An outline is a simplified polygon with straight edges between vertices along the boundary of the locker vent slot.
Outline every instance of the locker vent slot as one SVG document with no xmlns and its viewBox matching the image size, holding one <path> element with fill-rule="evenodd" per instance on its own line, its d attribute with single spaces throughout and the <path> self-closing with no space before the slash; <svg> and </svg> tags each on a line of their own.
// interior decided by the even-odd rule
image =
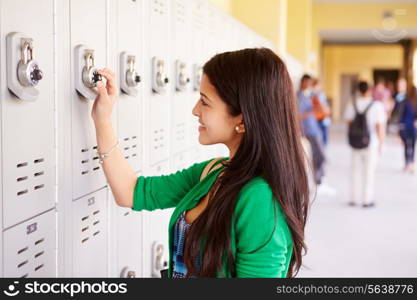
<svg viewBox="0 0 417 300">
<path fill-rule="evenodd" d="M 86 216 L 84 217 L 80 220 L 84 221 L 88 219 L 89 217 L 90 216 Z"/>
<path fill-rule="evenodd" d="M 40 159 L 38 159 L 34 160 L 35 165 L 37 163 L 45 162 L 44 161 L 44 159 L 42 158 Z"/>
<path fill-rule="evenodd" d="M 28 177 L 27 176 L 23 177 L 17 178 L 17 182 L 23 181 L 28 179 Z"/>
<path fill-rule="evenodd" d="M 17 251 L 17 254 L 20 254 L 26 251 L 27 249 L 28 251 L 28 247 L 24 247 L 26 248 L 23 248 Z"/>
<path fill-rule="evenodd" d="M 45 265 L 43 264 L 40 265 L 35 268 L 35 271 L 37 271 L 43 267 Z"/>
<path fill-rule="evenodd" d="M 90 239 L 88 237 L 84 239 L 83 238 L 82 243 L 84 243 Z"/>
<path fill-rule="evenodd" d="M 26 274 L 20 277 L 20 278 L 24 278 L 28 277 L 28 273 L 26 273 Z"/>
<path fill-rule="evenodd" d="M 27 189 L 22 191 L 21 191 L 16 194 L 19 196 L 25 194 L 29 191 Z"/>
<path fill-rule="evenodd" d="M 35 186 L 34 189 L 36 190 L 40 189 L 44 187 L 44 184 L 40 184 L 42 185 Z"/>
<path fill-rule="evenodd" d="M 97 167 L 93 168 L 93 171 L 99 170 L 100 168 L 101 167 Z"/>
<path fill-rule="evenodd" d="M 99 234 L 100 232 L 101 231 L 96 231 L 93 235 L 95 236 Z"/>
<path fill-rule="evenodd" d="M 94 211 L 93 214 L 94 215 L 98 214 L 100 211 L 101 210 L 96 210 L 98 211 Z"/>
<path fill-rule="evenodd" d="M 28 263 L 28 260 L 25 261 L 17 265 L 19 266 L 16 267 L 20 268 Z"/>
<path fill-rule="evenodd" d="M 81 150 L 82 153 L 87 152 L 90 150 L 86 148 L 82 149 Z"/>
<path fill-rule="evenodd" d="M 81 163 L 84 164 L 90 161 L 88 160 L 90 159 L 85 159 L 87 160 L 82 160 Z"/>
<path fill-rule="evenodd" d="M 82 228 L 82 232 L 83 232 L 89 229 L 89 226 L 85 226 L 87 227 Z"/>
<path fill-rule="evenodd" d="M 89 171 L 87 169 L 86 171 L 82 171 L 82 173 L 80 174 L 84 175 L 88 173 Z"/>
<path fill-rule="evenodd" d="M 93 223 L 94 226 L 98 224 L 100 221 L 98 220 Z"/>
<path fill-rule="evenodd" d="M 124 216 L 127 216 L 131 213 L 127 212 L 126 212 L 125 211 Z"/>
<path fill-rule="evenodd" d="M 42 172 L 38 172 L 34 174 L 35 177 L 39 176 L 44 175 L 44 174 L 43 170 Z"/>
<path fill-rule="evenodd" d="M 41 239 L 36 241 L 35 244 L 36 245 L 40 244 L 40 243 L 44 242 L 45 239 L 43 238 Z"/>
<path fill-rule="evenodd" d="M 17 166 L 17 168 L 24 167 L 28 165 L 28 163 L 26 162 L 22 163 L 19 163 Z"/>
<path fill-rule="evenodd" d="M 37 258 L 45 253 L 43 252 L 45 251 L 42 251 L 36 254 L 35 255 L 34 257 Z"/>
</svg>

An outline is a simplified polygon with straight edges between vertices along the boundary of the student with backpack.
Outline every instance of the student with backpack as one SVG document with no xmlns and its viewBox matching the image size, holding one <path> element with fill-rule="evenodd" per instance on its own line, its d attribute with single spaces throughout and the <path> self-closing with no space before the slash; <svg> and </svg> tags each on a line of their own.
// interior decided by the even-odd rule
<svg viewBox="0 0 417 300">
<path fill-rule="evenodd" d="M 345 113 L 345 118 L 348 122 L 348 140 L 352 149 L 351 164 L 351 197 L 349 205 L 354 206 L 361 200 L 363 207 L 371 207 L 375 205 L 373 197 L 375 173 L 378 157 L 381 152 L 383 143 L 385 136 L 386 112 L 382 103 L 372 99 L 369 84 L 365 81 L 360 81 L 358 85 L 359 97 L 347 106 Z"/>
</svg>

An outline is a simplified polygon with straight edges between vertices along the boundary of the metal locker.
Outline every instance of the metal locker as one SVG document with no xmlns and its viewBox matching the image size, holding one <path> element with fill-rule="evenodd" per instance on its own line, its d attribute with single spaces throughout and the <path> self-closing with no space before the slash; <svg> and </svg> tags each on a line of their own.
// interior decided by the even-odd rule
<svg viewBox="0 0 417 300">
<path fill-rule="evenodd" d="M 191 22 L 191 37 L 190 42 L 191 52 L 190 56 L 192 59 L 192 74 L 191 78 L 192 86 L 192 92 L 189 99 L 190 103 L 190 114 L 193 107 L 200 98 L 200 85 L 202 74 L 202 68 L 207 59 L 205 45 L 207 26 L 207 8 L 206 1 L 202 0 L 197 0 L 195 1 L 191 1 Z M 200 144 L 198 138 L 199 136 L 198 125 L 199 127 L 198 118 L 191 114 L 191 121 L 189 124 L 189 135 L 191 151 L 190 152 L 189 164 L 203 160 L 202 159 L 202 153 L 205 151 L 204 146 Z"/>
<path fill-rule="evenodd" d="M 142 14 L 143 12 L 142 3 L 138 1 L 125 0 L 111 2 L 110 12 L 112 12 L 110 20 L 112 22 L 110 27 L 111 45 L 111 64 L 115 66 L 115 70 L 118 76 L 120 90 L 117 104 L 118 136 L 120 140 L 120 147 L 129 163 L 135 171 L 140 171 L 142 167 L 143 141 L 142 131 L 143 127 L 143 102 L 142 98 L 143 88 L 143 68 L 144 60 L 142 48 L 143 44 L 143 19 Z"/>
<path fill-rule="evenodd" d="M 72 234 L 68 236 L 70 245 L 72 245 L 72 277 L 107 277 L 108 259 L 108 235 L 107 196 L 108 190 L 105 188 L 72 202 Z"/>
<path fill-rule="evenodd" d="M 95 93 L 95 88 L 91 87 L 85 88 L 86 82 L 79 82 L 79 78 L 84 74 L 84 70 L 93 55 L 94 61 L 94 68 L 101 68 L 106 66 L 107 58 L 106 10 L 106 5 L 103 5 L 103 0 L 91 0 L 87 1 L 75 0 L 69 1 L 70 25 L 70 43 L 72 59 L 71 64 L 71 83 L 72 88 L 71 105 L 71 122 L 73 190 L 73 199 L 79 198 L 86 194 L 104 187 L 106 183 L 105 177 L 98 160 L 95 130 L 93 121 L 91 117 L 91 109 L 94 101 Z M 80 90 L 86 91 L 82 94 Z M 112 119 L 115 119 L 115 112 Z M 112 122 L 116 126 L 116 122 Z"/>
<path fill-rule="evenodd" d="M 55 208 L 45 213 L 27 221 L 8 229 L 3 232 L 4 246 L 4 277 L 56 277 L 56 220 L 55 222 L 56 213 Z"/>
<path fill-rule="evenodd" d="M 188 159 L 187 159 L 189 155 L 188 151 L 184 151 L 173 156 L 171 168 L 171 173 L 175 173 L 176 171 L 181 170 L 191 165 Z"/>
<path fill-rule="evenodd" d="M 169 6 L 167 0 L 148 0 L 143 2 L 144 12 L 144 34 L 145 44 L 144 55 L 145 59 L 144 68 L 145 68 L 143 90 L 144 88 L 144 128 L 145 138 L 144 157 L 145 167 L 151 167 L 158 163 L 169 159 L 170 119 L 170 90 L 169 86 L 173 83 L 170 77 L 169 52 Z"/>
<path fill-rule="evenodd" d="M 142 277 L 142 261 L 143 257 L 142 248 L 142 214 L 134 212 L 131 208 L 118 207 L 111 193 L 110 193 L 109 197 L 111 204 L 111 227 L 110 247 L 109 251 L 111 252 L 110 257 L 111 266 L 110 273 L 110 277 L 134 278 Z"/>
<path fill-rule="evenodd" d="M 54 57 L 53 14 L 53 0 L 42 0 L 32 4 L 22 0 L 14 1 L 6 0 L 0 2 L 0 29 L 2 38 L 0 42 L 1 48 L 0 66 L 2 75 L 0 84 L 1 114 L 2 157 L 3 214 L 3 228 L 6 228 L 46 211 L 55 206 L 55 140 Z M 31 20 L 35 14 L 43 22 L 22 22 L 22 20 Z"/>
<path fill-rule="evenodd" d="M 186 150 L 190 148 L 189 133 L 190 123 L 194 117 L 191 112 L 192 108 L 189 100 L 192 89 L 191 83 L 192 69 L 192 62 L 190 58 L 191 51 L 189 46 L 190 40 L 190 8 L 189 1 L 183 0 L 170 0 L 171 22 L 170 31 L 171 45 L 171 75 L 174 84 L 171 85 L 171 103 L 172 107 L 171 114 L 171 146 L 170 150 L 171 158 L 171 171 L 176 171 L 175 167 L 176 163 L 173 157 L 180 153 L 183 158 L 187 154 Z"/>
<path fill-rule="evenodd" d="M 170 218 L 174 209 L 168 209 L 151 211 L 145 211 L 141 212 L 143 219 L 143 277 L 160 277 L 160 270 L 168 267 L 168 227 Z M 166 161 L 157 165 L 151 170 L 147 176 L 154 176 L 170 174 L 169 161 Z"/>
</svg>

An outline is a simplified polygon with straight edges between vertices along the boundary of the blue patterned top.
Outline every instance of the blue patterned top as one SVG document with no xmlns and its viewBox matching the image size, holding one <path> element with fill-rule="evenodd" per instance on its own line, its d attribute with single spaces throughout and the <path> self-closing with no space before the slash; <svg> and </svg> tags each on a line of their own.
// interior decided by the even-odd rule
<svg viewBox="0 0 417 300">
<path fill-rule="evenodd" d="M 174 234 L 173 257 L 173 269 L 172 278 L 185 278 L 187 271 L 183 256 L 184 252 L 184 248 L 185 236 L 191 224 L 187 223 L 185 219 L 186 210 L 180 216 L 175 224 L 174 229 Z M 200 264 L 199 258 L 198 256 L 196 264 L 197 268 Z M 191 278 L 195 278 L 195 276 L 191 276 Z"/>
</svg>

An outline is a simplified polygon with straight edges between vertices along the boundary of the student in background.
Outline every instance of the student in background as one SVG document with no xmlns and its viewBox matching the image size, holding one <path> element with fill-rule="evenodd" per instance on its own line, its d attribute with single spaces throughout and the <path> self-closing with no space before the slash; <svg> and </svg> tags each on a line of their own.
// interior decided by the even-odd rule
<svg viewBox="0 0 417 300">
<path fill-rule="evenodd" d="M 310 144 L 313 164 L 314 180 L 317 185 L 321 185 L 324 174 L 324 166 L 325 158 L 322 140 L 323 140 L 320 128 L 315 116 L 316 110 L 315 110 L 311 100 L 312 94 L 311 83 L 312 85 L 312 77 L 306 73 L 301 79 L 299 91 L 297 93 L 298 104 L 300 117 L 302 121 L 302 128 L 303 134 Z"/>
<path fill-rule="evenodd" d="M 384 107 L 388 117 L 391 113 L 394 106 L 394 102 L 392 98 L 391 91 L 387 88 L 385 80 L 383 77 L 379 77 L 377 81 L 375 86 L 372 92 L 372 98 L 377 101 L 380 101 L 384 106 Z"/>
<path fill-rule="evenodd" d="M 404 105 L 400 122 L 400 136 L 403 141 L 404 145 L 405 155 L 405 166 L 404 171 L 407 172 L 414 173 L 415 170 L 414 166 L 415 146 L 417 134 L 417 90 L 414 85 L 410 90 L 407 100 L 404 101 Z"/>
<path fill-rule="evenodd" d="M 323 145 L 327 147 L 328 141 L 328 135 L 329 127 L 331 122 L 330 115 L 330 110 L 327 99 L 323 91 L 319 80 L 316 78 L 312 80 L 313 95 L 312 93 L 312 102 L 315 109 L 315 116 L 322 134 L 323 141 Z"/>
<path fill-rule="evenodd" d="M 374 101 L 371 96 L 371 92 L 367 82 L 361 80 L 358 85 L 359 97 L 353 103 L 349 103 L 345 112 L 345 118 L 348 122 L 350 134 L 355 129 L 351 126 L 356 126 L 362 122 L 356 122 L 361 118 L 360 114 L 364 114 L 365 118 L 364 122 L 367 130 L 367 136 L 358 141 L 368 145 L 363 147 L 352 146 L 351 138 L 349 138 L 352 147 L 351 166 L 351 197 L 349 205 L 354 206 L 361 200 L 363 207 L 372 207 L 375 203 L 373 198 L 374 188 L 374 181 L 378 157 L 381 152 L 383 143 L 385 136 L 386 114 L 383 104 L 378 101 Z"/>
</svg>

